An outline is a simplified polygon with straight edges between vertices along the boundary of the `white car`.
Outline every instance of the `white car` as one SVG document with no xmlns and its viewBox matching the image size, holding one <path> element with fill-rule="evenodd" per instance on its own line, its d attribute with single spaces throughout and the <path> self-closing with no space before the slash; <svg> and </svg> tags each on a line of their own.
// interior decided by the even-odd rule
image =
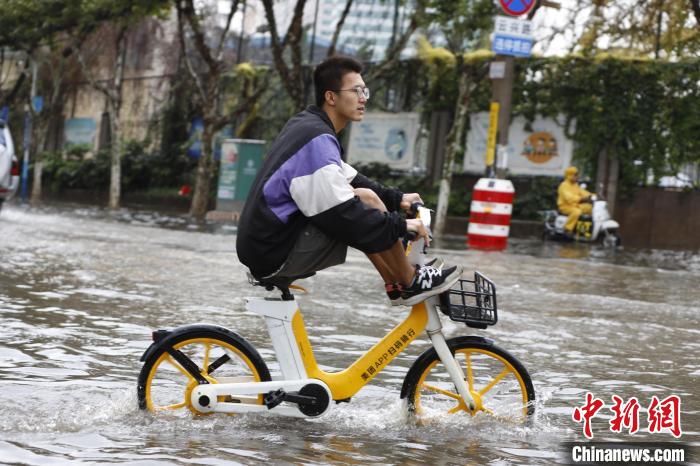
<svg viewBox="0 0 700 466">
<path fill-rule="evenodd" d="M 4 201 L 11 198 L 16 192 L 19 184 L 20 171 L 18 160 L 14 151 L 14 146 L 9 128 L 5 121 L 0 118 L 0 210 Z"/>
</svg>

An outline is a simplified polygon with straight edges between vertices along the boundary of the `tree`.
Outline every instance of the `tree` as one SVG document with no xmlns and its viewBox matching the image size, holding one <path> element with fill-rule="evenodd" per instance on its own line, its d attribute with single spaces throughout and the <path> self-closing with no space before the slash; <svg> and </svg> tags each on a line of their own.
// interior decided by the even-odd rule
<svg viewBox="0 0 700 466">
<path fill-rule="evenodd" d="M 119 209 L 121 197 L 121 159 L 123 151 L 123 141 L 120 114 L 122 102 L 122 89 L 127 48 L 128 30 L 131 25 L 147 16 L 162 12 L 170 5 L 167 0 L 95 0 L 91 2 L 80 2 L 80 22 L 73 34 L 73 40 L 78 59 L 84 74 L 92 87 L 102 93 L 105 98 L 110 131 L 110 157 L 111 161 L 109 199 L 108 205 L 112 209 Z M 106 45 L 112 50 L 102 51 L 96 59 L 97 66 L 102 65 L 98 59 L 108 57 L 108 65 L 103 67 L 108 70 L 107 78 L 98 79 L 92 68 L 87 65 L 84 55 L 86 44 L 93 46 Z M 90 35 L 92 40 L 87 40 Z"/>
<path fill-rule="evenodd" d="M 238 8 L 240 0 L 232 0 L 225 24 L 211 47 L 202 24 L 206 16 L 206 9 L 197 14 L 193 0 L 177 0 L 176 5 L 178 17 L 179 36 L 182 50 L 182 59 L 196 88 L 197 103 L 202 113 L 203 129 L 201 144 L 201 152 L 198 163 L 195 188 L 189 214 L 200 220 L 205 217 L 211 184 L 215 169 L 213 151 L 214 135 L 223 127 L 254 107 L 267 86 L 266 74 L 259 80 L 250 64 L 239 65 L 236 70 L 239 79 L 250 85 L 244 85 L 243 98 L 226 108 L 222 108 L 222 80 L 226 66 L 223 55 L 226 38 L 230 28 L 232 19 Z M 188 46 L 188 39 L 191 39 L 196 58 L 201 62 L 201 66 L 195 67 Z M 186 30 L 190 33 L 188 37 Z"/>
<path fill-rule="evenodd" d="M 88 2 L 77 0 L 8 0 L 3 5 L 3 13 L 0 17 L 0 47 L 10 46 L 25 53 L 28 61 L 33 60 L 39 65 L 47 65 L 51 71 L 51 82 L 47 90 L 47 108 L 39 120 L 38 130 L 45 136 L 45 122 L 60 103 L 64 84 L 66 60 L 76 51 L 86 77 L 93 87 L 104 93 L 109 111 L 112 142 L 112 164 L 109 205 L 113 208 L 118 207 L 120 196 L 120 175 L 121 135 L 119 123 L 119 115 L 128 25 L 142 18 L 160 12 L 169 5 L 169 0 L 95 0 Z M 84 56 L 84 45 L 100 43 L 98 36 L 108 37 L 114 46 L 112 73 L 106 84 L 95 78 L 94 73 L 86 64 Z M 41 191 L 41 161 L 38 160 L 33 197 L 37 201 Z M 26 81 L 27 67 L 22 79 Z"/>
<path fill-rule="evenodd" d="M 464 152 L 463 141 L 469 115 L 468 109 L 471 92 L 486 74 L 483 64 L 484 53 L 468 54 L 466 52 L 484 44 L 487 33 L 490 29 L 494 10 L 493 2 L 489 0 L 442 0 L 432 6 L 431 20 L 441 29 L 447 41 L 447 48 L 442 50 L 443 57 L 453 64 L 455 73 L 459 80 L 458 93 L 453 112 L 453 122 L 447 137 L 447 145 L 440 183 L 434 232 L 440 236 L 443 232 L 447 214 L 454 161 Z M 424 45 L 423 58 L 428 60 L 431 52 L 429 45 Z"/>
<path fill-rule="evenodd" d="M 346 0 L 346 4 L 336 25 L 334 33 L 332 38 L 331 43 L 327 51 L 327 56 L 329 57 L 334 55 L 336 51 L 337 44 L 344 24 L 346 19 L 353 4 L 354 0 Z"/>
<path fill-rule="evenodd" d="M 31 58 L 43 72 L 39 72 L 43 101 L 43 109 L 37 114 L 31 105 L 29 106 L 34 124 L 32 125 L 34 146 L 33 178 L 30 202 L 34 204 L 40 203 L 42 191 L 43 153 L 49 149 L 49 143 L 51 135 L 50 127 L 53 122 L 63 118 L 62 112 L 66 93 L 68 89 L 68 83 L 75 80 L 78 70 L 70 47 L 66 47 L 63 39 L 64 33 L 48 37 L 44 46 L 37 49 L 32 53 Z"/>
<path fill-rule="evenodd" d="M 700 28 L 700 0 L 689 0 L 691 5 L 692 10 L 695 17 L 696 23 L 696 27 Z"/>
<path fill-rule="evenodd" d="M 262 0 L 267 21 L 268 30 L 271 36 L 271 42 L 274 64 L 285 90 L 298 110 L 303 109 L 305 105 L 304 96 L 304 80 L 303 75 L 301 41 L 303 34 L 303 16 L 306 0 L 297 0 L 289 26 L 283 39 L 279 35 L 276 16 L 274 12 L 273 0 Z M 284 57 L 286 48 L 290 48 L 291 66 L 286 62 Z"/>
<path fill-rule="evenodd" d="M 673 59 L 696 56 L 700 50 L 700 28 L 698 28 L 700 8 L 699 0 L 651 0 L 644 2 L 600 0 L 587 0 L 578 4 L 576 11 L 572 10 L 568 13 L 572 18 L 576 15 L 580 17 L 582 13 L 588 12 L 589 17 L 575 43 L 578 49 L 586 55 L 592 55 L 601 52 L 623 54 L 627 56 Z M 694 15 L 696 25 L 691 24 Z"/>
<path fill-rule="evenodd" d="M 435 19 L 426 12 L 431 8 L 431 0 L 416 0 L 406 28 L 399 36 L 393 37 L 390 45 L 386 51 L 384 57 L 380 63 L 373 67 L 367 77 L 367 81 L 370 82 L 385 78 L 397 65 L 401 57 L 402 52 L 415 32 L 420 28 L 428 25 Z M 438 6 L 442 3 L 438 0 L 434 0 Z"/>
</svg>

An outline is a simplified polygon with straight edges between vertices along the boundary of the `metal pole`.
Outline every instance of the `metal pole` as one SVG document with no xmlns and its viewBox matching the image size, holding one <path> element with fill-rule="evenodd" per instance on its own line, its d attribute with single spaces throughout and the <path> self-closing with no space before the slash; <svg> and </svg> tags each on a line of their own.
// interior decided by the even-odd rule
<svg viewBox="0 0 700 466">
<path fill-rule="evenodd" d="M 31 142 L 32 114 L 32 110 L 31 106 L 36 95 L 36 79 L 37 71 L 36 62 L 32 60 L 32 81 L 30 97 L 30 102 L 26 108 L 23 147 L 24 145 L 23 163 L 21 175 L 21 189 L 20 193 L 22 202 L 27 202 L 28 198 L 28 186 L 29 164 L 29 154 Z"/>
<path fill-rule="evenodd" d="M 655 41 L 655 59 L 659 60 L 661 45 L 661 37 L 663 17 L 663 11 L 661 8 L 658 15 L 657 24 L 656 34 Z"/>
<path fill-rule="evenodd" d="M 243 46 L 245 26 L 245 22 L 246 10 L 247 3 L 245 0 L 243 3 L 241 26 L 241 30 L 240 32 L 237 46 L 236 61 L 237 64 L 241 63 L 242 59 Z"/>
<path fill-rule="evenodd" d="M 511 111 L 512 95 L 514 79 L 514 57 L 510 56 L 500 56 L 495 59 L 505 62 L 505 74 L 503 79 L 494 79 L 492 89 L 492 101 L 500 104 L 498 119 L 497 151 L 496 156 L 496 171 L 495 173 L 497 178 L 504 178 L 506 172 L 508 160 L 508 134 L 510 125 Z"/>
</svg>

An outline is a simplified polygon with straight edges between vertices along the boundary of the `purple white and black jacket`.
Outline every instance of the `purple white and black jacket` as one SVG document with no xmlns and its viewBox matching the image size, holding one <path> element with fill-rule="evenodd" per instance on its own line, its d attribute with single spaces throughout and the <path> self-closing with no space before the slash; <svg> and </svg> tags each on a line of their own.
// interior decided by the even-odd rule
<svg viewBox="0 0 700 466">
<path fill-rule="evenodd" d="M 252 186 L 239 221 L 236 248 L 239 259 L 257 277 L 264 277 L 277 271 L 286 259 L 304 227 L 311 222 L 330 236 L 366 253 L 376 253 L 387 249 L 406 233 L 406 222 L 398 213 L 403 193 L 393 188 L 386 188 L 362 175 L 341 159 L 342 150 L 328 115 L 316 106 L 311 106 L 290 119 L 272 145 Z M 354 195 L 353 188 L 369 188 L 378 194 L 390 212 L 384 213 L 366 206 Z"/>
</svg>

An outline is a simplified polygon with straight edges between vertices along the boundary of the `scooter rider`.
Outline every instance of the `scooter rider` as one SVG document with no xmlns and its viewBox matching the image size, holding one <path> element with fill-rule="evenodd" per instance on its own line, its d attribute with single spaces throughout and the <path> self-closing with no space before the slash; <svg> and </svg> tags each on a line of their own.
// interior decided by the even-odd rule
<svg viewBox="0 0 700 466">
<path fill-rule="evenodd" d="M 558 197 L 557 202 L 558 210 L 563 214 L 569 216 L 565 225 L 565 235 L 572 237 L 574 228 L 581 214 L 590 215 L 592 212 L 593 193 L 582 188 L 578 183 L 578 170 L 574 165 L 565 170 L 565 178 L 558 188 Z"/>
<path fill-rule="evenodd" d="M 290 119 L 274 142 L 253 184 L 239 221 L 236 247 L 239 258 L 258 280 L 307 276 L 314 272 L 344 262 L 348 244 L 365 253 L 383 278 L 392 304 L 412 305 L 448 289 L 461 276 L 461 267 L 425 267 L 415 268 L 409 263 L 400 239 L 409 231 L 414 231 L 428 243 L 428 234 L 420 219 L 403 219 L 397 211 L 409 209 L 412 203 L 422 201 L 417 193 L 404 194 L 394 188 L 386 188 L 362 175 L 341 159 L 342 149 L 336 135 L 352 121 L 362 121 L 370 93 L 361 76 L 362 65 L 353 58 L 334 56 L 319 64 L 314 72 L 315 104 Z"/>
</svg>

